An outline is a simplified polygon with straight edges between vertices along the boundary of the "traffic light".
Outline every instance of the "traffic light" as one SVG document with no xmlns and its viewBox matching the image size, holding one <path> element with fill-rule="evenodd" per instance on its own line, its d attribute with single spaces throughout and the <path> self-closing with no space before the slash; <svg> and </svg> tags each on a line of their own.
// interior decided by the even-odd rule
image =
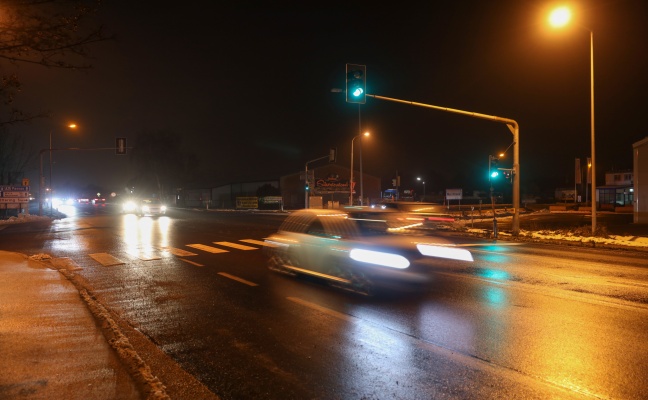
<svg viewBox="0 0 648 400">
<path fill-rule="evenodd" d="M 115 154 L 119 155 L 126 155 L 127 151 L 126 142 L 126 138 L 124 137 L 119 137 L 121 138 L 116 138 Z"/>
<path fill-rule="evenodd" d="M 355 103 L 364 104 L 366 101 L 366 65 L 346 64 L 346 101 L 350 103 Z"/>
<path fill-rule="evenodd" d="M 491 155 L 489 155 L 489 179 L 494 179 L 498 177 L 499 175 L 499 171 L 497 167 L 499 162 L 499 158 Z"/>
<path fill-rule="evenodd" d="M 329 153 L 329 162 L 331 163 L 335 163 L 336 161 L 337 148 L 335 147 L 331 147 Z"/>
<path fill-rule="evenodd" d="M 308 192 L 310 190 L 309 183 L 310 182 L 306 181 L 305 186 L 305 190 Z"/>
</svg>

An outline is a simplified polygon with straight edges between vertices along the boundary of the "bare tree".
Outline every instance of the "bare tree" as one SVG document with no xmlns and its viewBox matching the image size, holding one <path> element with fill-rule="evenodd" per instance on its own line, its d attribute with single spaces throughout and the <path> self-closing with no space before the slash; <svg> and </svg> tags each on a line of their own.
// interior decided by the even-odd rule
<svg viewBox="0 0 648 400">
<path fill-rule="evenodd" d="M 23 137 L 17 135 L 5 134 L 0 134 L 0 185 L 20 185 L 22 176 L 24 178 L 27 167 L 33 160 L 34 156 L 33 152 L 28 151 L 27 145 Z"/>
<path fill-rule="evenodd" d="M 46 113 L 32 114 L 13 107 L 15 97 L 21 90 L 20 76 L 11 72 L 9 67 L 24 63 L 38 65 L 50 68 L 77 69 L 88 69 L 93 67 L 86 61 L 91 58 L 88 51 L 90 44 L 111 39 L 105 34 L 103 25 L 97 25 L 92 18 L 101 4 L 101 0 L 3 0 L 0 4 L 0 74 L 2 78 L 0 85 L 0 100 L 3 104 L 0 120 L 0 127 L 18 123 L 39 117 L 46 117 Z"/>
</svg>

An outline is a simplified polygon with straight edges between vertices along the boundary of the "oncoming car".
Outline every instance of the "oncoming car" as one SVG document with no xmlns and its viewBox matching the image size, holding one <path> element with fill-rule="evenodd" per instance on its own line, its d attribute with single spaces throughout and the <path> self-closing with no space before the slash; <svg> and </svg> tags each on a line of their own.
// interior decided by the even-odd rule
<svg viewBox="0 0 648 400">
<path fill-rule="evenodd" d="M 277 232 L 265 239 L 269 266 L 271 270 L 295 276 L 306 275 L 323 279 L 345 289 L 365 294 L 373 294 L 383 289 L 407 288 L 411 284 L 420 284 L 430 281 L 433 264 L 441 260 L 454 260 L 451 262 L 473 262 L 472 253 L 442 237 L 420 236 L 397 233 L 400 228 L 394 223 L 396 214 L 386 214 L 323 209 L 305 209 L 291 213 L 282 224 Z"/>
<path fill-rule="evenodd" d="M 128 200 L 123 203 L 123 213 L 132 213 L 137 215 L 146 216 L 154 216 L 165 215 L 167 210 L 166 205 L 162 203 L 159 199 L 155 198 L 145 198 L 147 199 L 135 200 Z"/>
</svg>

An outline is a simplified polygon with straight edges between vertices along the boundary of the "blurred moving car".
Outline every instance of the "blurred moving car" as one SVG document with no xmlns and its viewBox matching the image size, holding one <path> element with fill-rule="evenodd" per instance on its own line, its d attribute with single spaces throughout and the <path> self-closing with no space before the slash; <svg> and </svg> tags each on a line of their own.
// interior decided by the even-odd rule
<svg viewBox="0 0 648 400">
<path fill-rule="evenodd" d="M 269 269 L 294 276 L 307 275 L 323 279 L 342 288 L 365 294 L 373 294 L 383 289 L 407 288 L 411 283 L 427 283 L 432 278 L 431 269 L 436 260 L 453 260 L 461 262 L 473 262 L 472 253 L 442 237 L 408 235 L 400 232 L 408 222 L 401 219 L 406 214 L 387 212 L 364 210 L 305 209 L 291 213 L 282 224 L 277 232 L 265 239 L 267 245 L 264 249 L 269 258 Z"/>
<path fill-rule="evenodd" d="M 167 210 L 167 206 L 159 199 L 155 198 L 147 198 L 139 200 L 127 200 L 123 203 L 122 208 L 123 213 L 132 213 L 137 215 L 146 216 L 154 216 L 165 215 Z"/>
</svg>

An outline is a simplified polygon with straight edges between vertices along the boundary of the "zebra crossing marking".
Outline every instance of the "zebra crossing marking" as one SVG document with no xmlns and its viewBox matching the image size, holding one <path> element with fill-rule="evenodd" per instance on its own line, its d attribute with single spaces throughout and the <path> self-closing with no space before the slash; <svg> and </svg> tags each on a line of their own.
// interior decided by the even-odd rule
<svg viewBox="0 0 648 400">
<path fill-rule="evenodd" d="M 170 253 L 173 255 L 181 257 L 191 256 L 195 256 L 198 254 L 181 249 L 170 247 L 162 247 L 162 250 Z"/>
<path fill-rule="evenodd" d="M 229 252 L 229 250 L 220 249 L 212 246 L 209 246 L 201 244 L 189 244 L 186 246 L 213 253 L 218 253 Z"/>
<path fill-rule="evenodd" d="M 225 241 L 221 242 L 213 242 L 213 243 L 221 246 L 235 248 L 241 250 L 258 250 L 258 248 L 239 244 Z"/>
<path fill-rule="evenodd" d="M 121 265 L 125 264 L 125 262 L 118 259 L 107 253 L 92 253 L 94 254 L 89 254 L 90 257 L 104 266 L 108 266 Z"/>
<path fill-rule="evenodd" d="M 278 247 L 277 245 L 272 243 L 258 240 L 252 239 L 243 239 L 239 241 L 258 245 L 262 246 L 271 247 Z"/>
</svg>

